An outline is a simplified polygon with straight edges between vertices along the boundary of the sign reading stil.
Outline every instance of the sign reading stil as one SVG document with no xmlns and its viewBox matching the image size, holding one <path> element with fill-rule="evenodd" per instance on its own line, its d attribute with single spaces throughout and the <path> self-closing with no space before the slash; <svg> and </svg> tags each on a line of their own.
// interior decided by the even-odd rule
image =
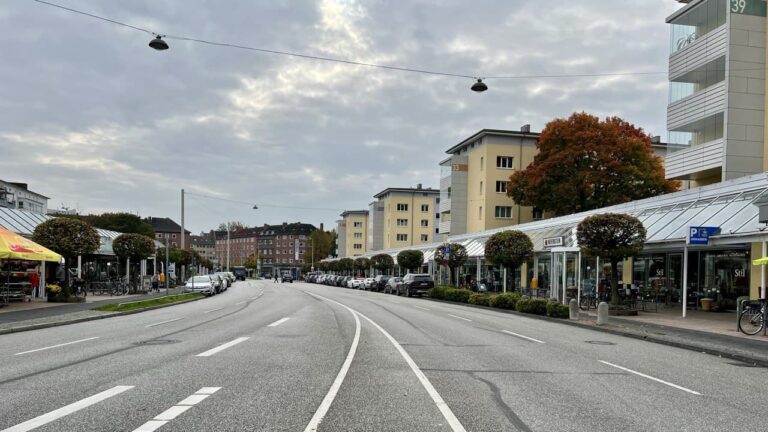
<svg viewBox="0 0 768 432">
<path fill-rule="evenodd" d="M 709 237 L 717 234 L 721 231 L 719 227 L 700 227 L 689 227 L 687 239 L 687 244 L 694 245 L 708 245 Z"/>
<path fill-rule="evenodd" d="M 544 247 L 547 248 L 558 247 L 563 246 L 563 237 L 554 237 L 552 238 L 546 238 L 542 241 L 544 241 Z"/>
</svg>

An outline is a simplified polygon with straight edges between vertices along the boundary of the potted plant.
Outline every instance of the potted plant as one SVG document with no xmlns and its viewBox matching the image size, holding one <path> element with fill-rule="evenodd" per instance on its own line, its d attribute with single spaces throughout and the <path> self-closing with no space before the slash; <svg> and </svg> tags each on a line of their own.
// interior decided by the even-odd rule
<svg viewBox="0 0 768 432">
<path fill-rule="evenodd" d="M 717 289 L 710 287 L 705 287 L 703 290 L 704 297 L 700 298 L 701 308 L 702 311 L 712 311 L 712 305 L 714 301 L 714 298 L 717 294 Z"/>
</svg>

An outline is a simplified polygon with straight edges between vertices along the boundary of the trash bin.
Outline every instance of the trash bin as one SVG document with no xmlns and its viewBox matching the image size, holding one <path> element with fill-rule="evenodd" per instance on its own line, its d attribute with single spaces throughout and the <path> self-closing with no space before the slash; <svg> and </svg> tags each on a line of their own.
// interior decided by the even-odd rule
<svg viewBox="0 0 768 432">
<path fill-rule="evenodd" d="M 711 298 L 701 298 L 700 300 L 701 306 L 701 310 L 704 311 L 711 311 L 712 309 L 712 304 L 714 300 Z"/>
</svg>

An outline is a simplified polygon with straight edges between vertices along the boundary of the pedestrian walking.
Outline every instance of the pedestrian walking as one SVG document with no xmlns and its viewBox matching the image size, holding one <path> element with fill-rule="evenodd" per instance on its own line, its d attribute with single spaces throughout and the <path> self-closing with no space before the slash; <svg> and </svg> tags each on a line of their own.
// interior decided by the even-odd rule
<svg viewBox="0 0 768 432">
<path fill-rule="evenodd" d="M 277 283 L 278 281 L 278 276 L 276 272 L 274 275 L 274 279 L 273 283 Z"/>
<path fill-rule="evenodd" d="M 166 280 L 166 276 L 164 272 L 161 272 L 159 276 L 159 284 L 161 284 L 165 286 L 167 289 Z"/>
<path fill-rule="evenodd" d="M 159 278 L 157 273 L 154 273 L 152 277 L 151 282 L 152 290 L 156 292 L 159 292 Z"/>
</svg>

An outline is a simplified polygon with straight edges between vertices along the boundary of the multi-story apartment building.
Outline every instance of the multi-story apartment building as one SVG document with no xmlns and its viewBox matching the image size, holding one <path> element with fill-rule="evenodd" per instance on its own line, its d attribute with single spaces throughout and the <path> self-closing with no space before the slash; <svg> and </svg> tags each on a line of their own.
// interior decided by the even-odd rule
<svg viewBox="0 0 768 432">
<path fill-rule="evenodd" d="M 341 214 L 342 219 L 337 222 L 337 254 L 339 258 L 359 256 L 368 251 L 368 242 L 369 212 L 366 210 L 354 210 L 352 211 L 346 211 Z"/>
<path fill-rule="evenodd" d="M 216 255 L 215 238 L 214 230 L 208 233 L 203 232 L 199 235 L 191 235 L 191 241 L 192 249 L 198 253 L 202 257 L 211 261 L 214 265 L 214 267 L 218 266 L 219 261 Z"/>
<path fill-rule="evenodd" d="M 765 156 L 766 50 L 766 0 L 677 0 L 685 5 L 666 19 L 671 26 L 671 42 L 669 62 L 669 103 L 667 113 L 667 123 L 670 144 L 679 144 L 683 149 L 668 154 L 665 162 L 667 179 L 691 180 L 691 187 L 714 183 L 765 171 L 768 166 Z"/>
<path fill-rule="evenodd" d="M 41 194 L 29 190 L 27 183 L 9 182 L 0 180 L 0 207 L 16 209 L 46 215 L 48 210 L 48 202 L 49 198 Z"/>
<path fill-rule="evenodd" d="M 162 243 L 168 242 L 168 246 L 177 248 L 181 247 L 181 226 L 170 218 L 148 217 L 143 219 L 143 221 L 149 224 L 153 229 L 155 233 L 156 239 Z M 185 237 L 184 244 L 186 250 L 191 247 L 191 232 L 185 229 Z"/>
<path fill-rule="evenodd" d="M 383 250 L 384 246 L 384 206 L 383 202 L 377 200 L 369 204 L 369 209 L 367 234 L 367 247 L 369 251 Z"/>
<path fill-rule="evenodd" d="M 537 150 L 536 146 L 540 133 L 530 132 L 530 125 L 524 125 L 520 131 L 483 129 L 445 151 L 451 156 L 440 163 L 441 169 L 440 194 L 440 218 L 439 233 L 453 235 L 476 232 L 533 221 L 543 217 L 542 212 L 534 208 L 517 205 L 507 195 L 507 185 L 510 175 L 516 170 L 524 169 L 532 162 Z"/>
<path fill-rule="evenodd" d="M 215 252 L 216 258 L 222 269 L 226 269 L 228 264 L 230 268 L 233 266 L 242 266 L 250 256 L 256 253 L 257 249 L 257 240 L 261 234 L 260 228 L 245 228 L 229 232 L 229 241 L 227 238 L 227 231 L 217 231 L 215 235 Z"/>
<path fill-rule="evenodd" d="M 436 238 L 439 216 L 438 209 L 440 191 L 429 188 L 423 189 L 420 183 L 416 188 L 388 188 L 373 196 L 378 200 L 376 206 L 381 208 L 380 214 L 377 209 L 374 213 L 374 225 L 367 228 L 374 234 L 371 245 L 381 244 L 383 249 L 402 247 L 434 242 Z M 381 239 L 376 238 L 377 233 L 381 233 Z M 378 250 L 373 248 L 369 246 L 369 250 Z"/>
</svg>

